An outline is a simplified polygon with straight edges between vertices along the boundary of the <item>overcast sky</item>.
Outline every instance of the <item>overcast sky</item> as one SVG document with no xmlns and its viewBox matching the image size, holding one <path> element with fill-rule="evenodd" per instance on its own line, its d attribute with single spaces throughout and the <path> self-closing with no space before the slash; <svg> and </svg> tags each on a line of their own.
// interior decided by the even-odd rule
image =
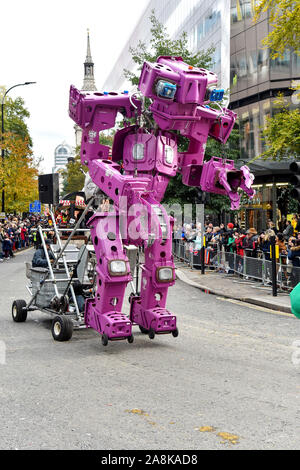
<svg viewBox="0 0 300 470">
<path fill-rule="evenodd" d="M 95 66 L 94 70 L 97 88 L 100 89 L 144 10 L 149 0 L 130 0 L 126 2 L 119 0 L 52 0 L 48 2 L 41 0 L 11 0 L 2 2 L 1 11 L 0 43 L 1 47 L 0 85 L 8 88 L 16 84 L 35 80 L 37 84 L 14 88 L 8 95 L 13 98 L 20 96 L 25 100 L 25 104 L 31 115 L 28 124 L 33 141 L 35 155 L 44 158 L 41 168 L 43 173 L 51 172 L 54 161 L 54 148 L 65 140 L 71 146 L 75 146 L 75 140 L 73 127 L 74 123 L 68 116 L 68 99 L 70 83 L 78 88 L 82 87 L 84 70 L 83 65 L 86 56 L 87 36 L 87 28 L 90 32 L 91 52 Z"/>
</svg>

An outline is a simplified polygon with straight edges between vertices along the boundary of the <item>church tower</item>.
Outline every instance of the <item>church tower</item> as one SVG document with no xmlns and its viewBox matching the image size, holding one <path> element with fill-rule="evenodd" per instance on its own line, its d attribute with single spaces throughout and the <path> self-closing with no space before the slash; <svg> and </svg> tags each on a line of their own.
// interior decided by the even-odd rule
<svg viewBox="0 0 300 470">
<path fill-rule="evenodd" d="M 94 74 L 94 65 L 91 54 L 89 31 L 87 29 L 87 50 L 86 59 L 84 63 L 84 74 L 83 85 L 81 91 L 84 92 L 92 92 L 97 90 L 95 83 Z M 75 146 L 77 147 L 81 145 L 82 131 L 80 127 L 75 124 L 74 126 L 75 132 Z"/>
<path fill-rule="evenodd" d="M 95 84 L 94 73 L 94 65 L 91 54 L 90 43 L 89 30 L 87 30 L 87 52 L 86 59 L 84 63 L 84 77 L 82 91 L 96 91 L 97 89 Z"/>
</svg>

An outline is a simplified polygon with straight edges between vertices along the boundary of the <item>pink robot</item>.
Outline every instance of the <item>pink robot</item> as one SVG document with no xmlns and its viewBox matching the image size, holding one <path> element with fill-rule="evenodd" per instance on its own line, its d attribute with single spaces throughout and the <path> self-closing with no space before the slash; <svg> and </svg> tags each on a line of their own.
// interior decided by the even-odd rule
<svg viewBox="0 0 300 470">
<path fill-rule="evenodd" d="M 170 179 L 180 172 L 185 185 L 198 187 L 205 191 L 229 196 L 232 209 L 238 209 L 240 199 L 238 188 L 243 189 L 251 199 L 255 193 L 252 188 L 253 176 L 246 165 L 236 170 L 233 161 L 214 157 L 209 161 L 204 161 L 205 148 L 208 135 L 225 144 L 234 125 L 236 114 L 225 108 L 214 109 L 210 106 L 212 101 L 222 100 L 223 90 L 216 90 L 217 76 L 207 70 L 190 66 L 179 57 L 159 57 L 156 63 L 144 63 L 139 83 L 139 89 L 143 96 L 151 100 L 150 110 L 156 124 L 151 132 L 136 124 L 131 126 L 130 119 L 140 123 L 144 113 L 142 101 L 126 92 L 81 93 L 71 85 L 70 92 L 69 115 L 82 129 L 81 161 L 88 167 L 91 179 L 114 203 L 114 211 L 110 213 L 95 213 L 88 222 L 97 260 L 97 290 L 94 298 L 87 299 L 85 307 L 85 324 L 101 333 L 104 346 L 111 340 L 127 339 L 130 344 L 133 340 L 132 327 L 135 323 L 151 340 L 158 334 L 171 333 L 175 338 L 178 334 L 175 316 L 166 309 L 167 289 L 175 283 L 175 268 L 172 253 L 172 230 L 174 220 L 169 216 L 161 203 Z M 123 246 L 131 245 L 144 247 L 144 262 L 142 266 L 141 291 L 130 297 L 130 318 L 122 313 L 122 305 L 127 284 L 132 280 L 129 263 Z M 115 133 L 111 161 L 109 157 L 109 147 L 99 144 L 99 132 L 113 128 L 116 121 L 117 113 L 121 113 L 129 124 Z M 178 134 L 186 136 L 190 141 L 188 151 L 180 154 L 177 149 Z"/>
</svg>

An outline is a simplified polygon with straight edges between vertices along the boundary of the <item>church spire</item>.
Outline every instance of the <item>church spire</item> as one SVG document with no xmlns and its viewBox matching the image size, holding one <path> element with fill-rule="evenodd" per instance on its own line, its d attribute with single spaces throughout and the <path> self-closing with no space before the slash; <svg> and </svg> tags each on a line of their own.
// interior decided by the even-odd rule
<svg viewBox="0 0 300 470">
<path fill-rule="evenodd" d="M 84 63 L 84 79 L 83 84 L 82 91 L 96 91 L 97 89 L 95 84 L 94 73 L 94 65 L 91 54 L 90 43 L 89 30 L 87 30 L 87 52 L 86 59 Z"/>
</svg>

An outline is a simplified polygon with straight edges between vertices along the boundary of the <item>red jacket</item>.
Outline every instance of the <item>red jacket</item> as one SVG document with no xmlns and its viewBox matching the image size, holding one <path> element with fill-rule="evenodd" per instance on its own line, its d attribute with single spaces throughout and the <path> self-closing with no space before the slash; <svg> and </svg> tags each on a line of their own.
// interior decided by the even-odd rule
<svg viewBox="0 0 300 470">
<path fill-rule="evenodd" d="M 236 239 L 235 238 L 236 251 L 237 255 L 242 256 L 244 256 L 243 244 L 243 240 L 245 237 L 245 235 L 242 235 L 242 236 Z"/>
<path fill-rule="evenodd" d="M 21 228 L 21 235 L 20 233 L 21 240 L 25 240 L 27 231 L 27 229 L 23 228 Z"/>
</svg>

